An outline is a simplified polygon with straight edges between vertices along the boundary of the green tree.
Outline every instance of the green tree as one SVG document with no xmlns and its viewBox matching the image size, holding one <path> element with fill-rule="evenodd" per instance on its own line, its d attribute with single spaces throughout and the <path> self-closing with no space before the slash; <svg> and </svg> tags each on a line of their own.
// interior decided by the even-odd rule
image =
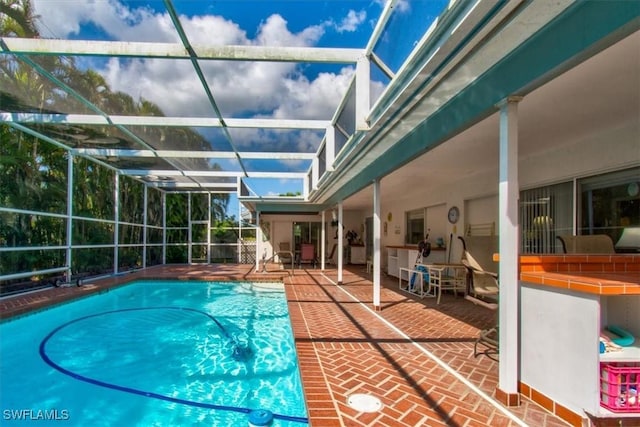
<svg viewBox="0 0 640 427">
<path fill-rule="evenodd" d="M 67 210 L 67 169 L 69 152 L 60 146 L 49 143 L 3 123 L 0 127 L 0 206 L 27 210 L 65 214 Z M 171 167 L 154 158 L 105 158 L 99 159 L 114 169 L 77 155 L 73 160 L 73 215 L 85 218 L 73 221 L 73 245 L 112 244 L 115 233 L 113 223 L 91 221 L 95 219 L 113 220 L 115 207 L 114 181 L 117 167 L 152 169 L 157 166 Z M 86 112 L 86 105 L 63 91 L 51 79 L 32 68 L 30 63 L 12 55 L 1 55 L 0 60 L 0 102 L 6 110 L 30 112 Z M 49 74 L 70 87 L 99 110 L 108 114 L 163 116 L 163 112 L 157 105 L 143 98 L 137 100 L 125 93 L 112 91 L 104 77 L 96 70 L 78 67 L 73 57 L 44 55 L 29 57 Z M 66 219 L 37 215 L 2 212 L 0 216 L 0 246 L 29 246 L 64 245 L 66 241 Z M 113 148 L 142 148 L 130 135 L 114 126 L 81 126 L 61 124 L 32 124 L 34 130 L 57 140 L 71 148 L 99 148 L 101 138 L 117 139 L 118 143 Z M 155 126 L 132 126 L 127 129 L 155 149 L 211 150 L 210 143 L 200 134 L 188 128 L 166 128 Z M 0 0 L 0 36 L 40 38 L 35 24 L 36 18 L 30 0 Z M 9 273 L 63 266 L 65 262 L 65 250 L 47 251 L 34 249 L 26 252 L 0 253 L 0 271 Z M 126 177 L 120 177 L 119 203 L 122 222 L 143 224 L 143 183 Z M 74 250 L 71 268 L 76 272 L 93 271 L 100 272 L 109 271 L 113 265 L 113 250 L 109 248 Z M 186 226 L 188 207 L 186 195 L 167 195 L 168 226 Z M 159 190 L 150 189 L 148 223 L 158 226 L 163 224 Z M 142 226 L 120 224 L 119 243 L 143 243 Z M 205 159 L 170 159 L 168 163 L 183 168 L 220 170 L 220 166 Z M 225 194 L 214 194 L 211 198 L 212 220 L 225 221 L 229 196 Z M 141 265 L 141 249 L 121 249 L 119 262 L 120 266 Z M 208 198 L 197 197 L 191 206 L 193 214 L 200 217 L 209 213 Z M 169 259 L 178 262 L 186 261 L 186 245 L 173 247 Z M 186 242 L 186 233 L 179 230 L 169 236 L 169 241 Z M 154 244 L 162 241 L 162 235 L 155 228 L 148 237 Z M 158 262 L 160 252 L 156 247 L 150 258 Z M 205 242 L 207 236 L 197 236 Z"/>
</svg>

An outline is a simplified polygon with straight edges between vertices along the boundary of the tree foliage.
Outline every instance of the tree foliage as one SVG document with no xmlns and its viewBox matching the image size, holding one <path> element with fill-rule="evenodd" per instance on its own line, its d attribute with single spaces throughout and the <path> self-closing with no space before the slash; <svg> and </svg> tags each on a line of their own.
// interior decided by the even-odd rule
<svg viewBox="0 0 640 427">
<path fill-rule="evenodd" d="M 136 100 L 126 93 L 113 91 L 104 77 L 96 70 L 78 67 L 73 57 L 42 56 L 30 58 L 51 76 L 43 75 L 21 59 L 4 54 L 0 58 L 0 104 L 4 110 L 45 113 L 86 112 L 86 106 L 56 85 L 55 79 L 73 89 L 105 114 L 164 116 L 162 109 L 144 98 Z M 86 219 L 74 219 L 72 229 L 73 245 L 112 245 L 116 235 L 115 213 L 116 203 L 119 211 L 118 240 L 122 245 L 144 244 L 144 183 L 124 176 L 119 177 L 119 200 L 115 191 L 116 171 L 90 159 L 73 156 L 72 215 Z M 67 214 L 68 173 L 69 153 L 63 146 L 55 145 L 6 124 L 0 124 L 0 207 L 63 215 Z M 0 247 L 34 247 L 28 251 L 0 251 L 0 271 L 6 274 L 65 266 L 65 250 L 39 250 L 41 246 L 63 246 L 67 244 L 66 218 L 28 213 L 0 212 Z M 108 138 L 118 141 L 118 148 L 141 148 L 132 138 L 116 128 L 107 126 L 82 126 L 59 124 L 29 124 L 30 128 L 61 142 L 69 148 L 97 147 L 86 142 Z M 0 5 L 0 36 L 40 38 L 35 24 L 36 20 L 30 0 L 1 0 Z M 201 150 L 209 148 L 208 141 L 191 129 L 138 126 L 130 132 L 159 149 L 167 148 L 167 141 L 171 141 L 172 149 Z M 93 249 L 74 249 L 71 267 L 74 273 L 113 271 L 114 248 Z M 195 195 L 191 201 L 192 218 L 206 219 L 211 206 L 211 218 L 217 222 L 226 221 L 228 195 L 212 194 L 210 207 L 207 195 Z M 163 214 L 160 190 L 148 188 L 147 223 L 153 227 L 148 229 L 147 242 L 151 244 L 162 243 L 161 227 Z M 167 193 L 167 226 L 172 227 L 188 227 L 188 195 Z M 118 265 L 123 268 L 142 265 L 142 247 L 124 247 L 119 250 Z M 152 167 L 157 159 L 135 158 L 104 160 L 115 167 L 140 168 Z M 168 257 L 171 262 L 186 262 L 187 246 L 172 246 Z M 150 250 L 146 260 L 150 264 L 161 262 L 161 250 L 156 247 Z M 177 231 L 167 237 L 168 241 L 187 242 L 185 231 Z M 194 164 L 208 160 L 198 158 L 191 167 L 220 169 L 218 165 Z M 202 234 L 193 237 L 206 242 L 206 231 L 198 230 Z M 101 219 L 109 222 L 98 222 L 91 219 Z"/>
</svg>

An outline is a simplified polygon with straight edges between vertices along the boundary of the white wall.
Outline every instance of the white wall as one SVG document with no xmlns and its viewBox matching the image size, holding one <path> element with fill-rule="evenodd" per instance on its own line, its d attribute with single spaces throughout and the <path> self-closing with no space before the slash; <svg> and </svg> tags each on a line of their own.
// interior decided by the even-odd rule
<svg viewBox="0 0 640 427">
<path fill-rule="evenodd" d="M 467 213 L 465 207 L 465 200 L 487 199 L 482 206 L 474 209 L 474 221 L 481 219 L 485 222 L 495 221 L 497 226 L 497 175 L 491 171 L 470 176 L 466 179 L 437 188 L 431 188 L 423 187 L 422 193 L 405 198 L 385 203 L 384 196 L 381 201 L 382 219 L 384 232 L 384 222 L 387 221 L 387 235 L 383 232 L 381 244 L 383 249 L 382 259 L 385 266 L 387 255 L 386 246 L 404 245 L 404 239 L 406 232 L 405 215 L 407 211 L 426 207 L 426 219 L 427 227 L 431 229 L 429 241 L 434 245 L 437 237 L 443 237 L 447 246 L 447 252 L 446 257 L 452 262 L 457 262 L 462 252 L 457 235 L 464 235 L 464 229 L 467 222 Z M 457 206 L 460 211 L 460 218 L 457 224 L 450 224 L 447 219 L 447 212 L 451 206 Z M 392 220 L 388 221 L 388 213 L 391 213 Z M 495 206 L 491 207 L 492 200 L 495 200 Z M 451 239 L 452 246 L 448 247 Z M 486 213 L 483 207 L 487 207 Z"/>
<path fill-rule="evenodd" d="M 428 207 L 427 205 L 425 215 L 426 225 L 429 235 L 429 240 L 435 248 L 436 239 L 442 238 L 446 245 L 447 243 L 447 206 L 443 203 L 433 205 Z"/>
<path fill-rule="evenodd" d="M 640 143 L 637 138 L 640 133 L 640 126 L 637 121 L 618 128 L 603 130 L 602 134 L 586 135 L 570 144 L 566 144 L 555 149 L 533 157 L 521 158 L 519 168 L 519 178 L 521 188 L 529 188 L 554 183 L 569 181 L 576 177 L 583 177 L 639 165 L 640 161 Z"/>
<path fill-rule="evenodd" d="M 371 216 L 371 211 L 367 212 L 360 210 L 343 210 L 343 221 L 345 227 L 343 231 L 343 238 L 347 231 L 351 230 L 355 231 L 358 235 L 360 239 L 364 242 L 365 220 L 366 216 Z M 345 244 L 347 243 L 345 239 Z"/>
<path fill-rule="evenodd" d="M 529 286 L 526 282 L 521 282 L 521 368 L 521 381 L 538 390 L 543 391 L 552 400 L 560 402 L 571 410 L 579 414 L 586 410 L 593 412 L 599 409 L 599 356 L 598 339 L 600 327 L 600 307 L 597 295 L 564 292 L 556 288 L 548 290 L 535 284 Z"/>
<path fill-rule="evenodd" d="M 269 221 L 270 225 L 271 235 L 269 241 L 261 243 L 262 250 L 266 249 L 266 257 L 270 258 L 277 249 L 280 242 L 289 242 L 293 249 L 293 222 L 320 222 L 322 218 L 321 215 L 284 215 L 261 215 L 260 220 L 261 226 Z M 325 215 L 325 219 L 329 224 L 331 220 L 330 211 Z M 327 232 L 332 229 L 327 226 Z M 263 256 L 261 251 L 260 256 Z"/>
</svg>

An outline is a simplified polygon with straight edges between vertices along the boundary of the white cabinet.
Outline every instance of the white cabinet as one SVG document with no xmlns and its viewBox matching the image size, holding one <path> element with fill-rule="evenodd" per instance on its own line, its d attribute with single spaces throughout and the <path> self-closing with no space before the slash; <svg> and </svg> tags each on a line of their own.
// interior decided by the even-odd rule
<svg viewBox="0 0 640 427">
<path fill-rule="evenodd" d="M 416 263 L 429 264 L 444 263 L 446 251 L 441 249 L 432 250 L 429 256 L 425 258 L 418 257 L 419 252 L 416 247 L 406 246 L 389 246 L 387 249 L 387 274 L 394 277 L 399 278 L 400 276 L 399 268 L 406 268 L 413 269 Z M 405 270 L 402 279 L 404 280 L 408 280 L 407 273 Z"/>
<path fill-rule="evenodd" d="M 419 253 L 417 249 L 404 248 L 399 250 L 398 259 L 398 263 L 399 267 L 406 268 L 404 270 L 400 270 L 399 275 L 402 280 L 409 280 L 409 274 L 406 269 L 411 269 L 415 267 L 416 262 L 421 262 L 421 257 L 419 260 L 418 255 Z"/>
<path fill-rule="evenodd" d="M 364 246 L 350 246 L 350 264 L 366 264 L 366 247 Z"/>
<path fill-rule="evenodd" d="M 392 247 L 388 247 L 387 260 L 387 274 L 394 277 L 399 277 L 398 252 L 398 248 Z"/>
</svg>

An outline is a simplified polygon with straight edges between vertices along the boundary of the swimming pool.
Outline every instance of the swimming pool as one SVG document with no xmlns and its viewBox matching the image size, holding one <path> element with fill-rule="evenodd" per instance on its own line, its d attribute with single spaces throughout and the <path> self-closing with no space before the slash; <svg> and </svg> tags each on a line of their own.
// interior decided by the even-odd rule
<svg viewBox="0 0 640 427">
<path fill-rule="evenodd" d="M 133 283 L 102 294 L 59 306 L 0 324 L 0 397 L 3 425 L 19 425 L 32 422 L 37 425 L 148 426 L 247 426 L 250 416 L 262 422 L 273 414 L 272 426 L 299 427 L 308 424 L 294 343 L 283 285 L 279 283 L 154 281 Z"/>
</svg>

